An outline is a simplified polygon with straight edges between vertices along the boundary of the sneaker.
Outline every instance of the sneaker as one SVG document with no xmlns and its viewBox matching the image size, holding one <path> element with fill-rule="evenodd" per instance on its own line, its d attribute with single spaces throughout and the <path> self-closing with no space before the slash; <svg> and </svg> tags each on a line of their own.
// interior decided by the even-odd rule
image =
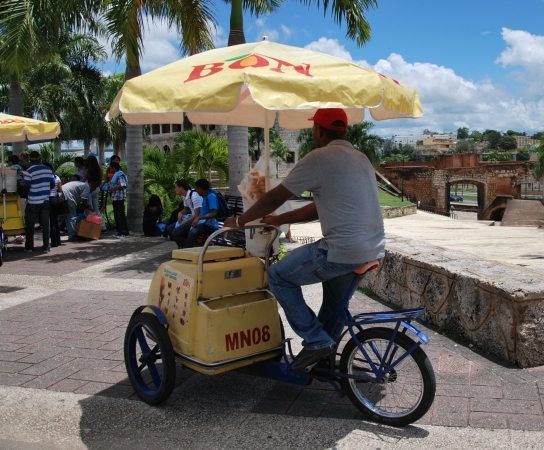
<svg viewBox="0 0 544 450">
<path fill-rule="evenodd" d="M 113 237 L 117 239 L 120 239 L 125 237 L 122 235 L 114 235 Z"/>
<path fill-rule="evenodd" d="M 67 241 L 70 242 L 74 242 L 78 241 L 78 238 L 75 236 L 71 236 L 73 237 L 69 237 Z"/>
<path fill-rule="evenodd" d="M 130 238 L 133 236 L 131 235 L 126 234 L 128 235 L 123 235 L 124 238 Z"/>
<path fill-rule="evenodd" d="M 321 349 L 313 350 L 309 350 L 305 348 L 300 352 L 294 360 L 292 366 L 293 370 L 299 370 L 303 371 L 307 367 L 317 362 L 321 359 L 326 357 L 336 352 L 336 344 Z"/>
<path fill-rule="evenodd" d="M 24 251 L 29 253 L 34 251 L 33 250 L 33 249 L 24 248 Z"/>
<path fill-rule="evenodd" d="M 49 253 L 51 251 L 51 247 L 50 246 L 46 246 L 48 247 L 42 248 L 43 253 Z"/>
<path fill-rule="evenodd" d="M 16 236 L 15 239 L 15 243 L 18 244 L 23 244 L 24 242 L 24 237 L 22 236 Z"/>
</svg>

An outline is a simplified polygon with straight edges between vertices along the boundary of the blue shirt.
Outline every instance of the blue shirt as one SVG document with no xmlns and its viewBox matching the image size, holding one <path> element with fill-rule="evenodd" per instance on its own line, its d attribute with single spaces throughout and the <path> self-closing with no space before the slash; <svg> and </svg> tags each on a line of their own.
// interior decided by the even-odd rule
<svg viewBox="0 0 544 450">
<path fill-rule="evenodd" d="M 120 170 L 115 173 L 115 174 L 110 183 L 110 187 L 114 188 L 115 187 L 120 187 L 127 186 L 128 182 L 126 175 Z M 111 200 L 114 201 L 126 200 L 126 189 L 123 189 L 110 192 Z M 116 178 L 116 174 L 119 174 Z"/>
<path fill-rule="evenodd" d="M 203 197 L 202 206 L 200 213 L 200 216 L 206 215 L 212 210 L 218 210 L 218 201 L 216 195 L 211 191 L 209 194 Z M 220 227 L 215 217 L 211 219 L 205 219 L 199 220 L 199 224 L 205 223 L 209 226 L 216 229 Z"/>
<path fill-rule="evenodd" d="M 41 163 L 31 165 L 24 173 L 24 186 L 31 186 L 28 195 L 28 204 L 42 204 L 49 199 L 51 188 L 51 183 L 55 183 L 55 179 L 52 170 Z"/>
</svg>

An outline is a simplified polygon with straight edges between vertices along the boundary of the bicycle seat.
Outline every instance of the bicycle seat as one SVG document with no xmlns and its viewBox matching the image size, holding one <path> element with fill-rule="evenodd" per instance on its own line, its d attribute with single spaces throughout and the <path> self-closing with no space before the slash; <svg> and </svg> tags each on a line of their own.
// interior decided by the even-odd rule
<svg viewBox="0 0 544 450">
<path fill-rule="evenodd" d="M 368 271 L 377 269 L 379 266 L 379 261 L 377 260 L 373 260 L 375 261 L 368 262 L 362 265 L 354 270 L 355 273 L 361 275 L 367 272 Z"/>
</svg>

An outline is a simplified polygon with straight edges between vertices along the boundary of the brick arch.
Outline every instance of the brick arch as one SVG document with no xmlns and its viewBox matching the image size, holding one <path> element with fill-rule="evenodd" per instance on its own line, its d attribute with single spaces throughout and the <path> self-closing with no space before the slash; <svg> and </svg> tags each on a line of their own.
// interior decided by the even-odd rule
<svg viewBox="0 0 544 450">
<path fill-rule="evenodd" d="M 487 188 L 487 180 L 483 181 L 479 181 L 475 178 L 455 177 L 451 177 L 446 184 L 445 195 L 446 196 L 445 201 L 447 206 L 447 210 L 450 210 L 450 200 L 451 186 L 457 184 L 471 184 L 476 186 L 477 190 L 477 197 L 478 213 L 481 213 L 487 206 L 486 202 Z M 487 177 L 479 177 L 484 179 Z"/>
</svg>

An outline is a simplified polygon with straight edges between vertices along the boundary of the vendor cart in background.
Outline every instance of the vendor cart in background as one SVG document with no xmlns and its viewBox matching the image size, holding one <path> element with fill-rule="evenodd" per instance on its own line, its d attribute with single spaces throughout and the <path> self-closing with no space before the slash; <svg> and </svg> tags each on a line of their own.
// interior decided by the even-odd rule
<svg viewBox="0 0 544 450">
<path fill-rule="evenodd" d="M 0 208 L 0 221 L 1 233 L 0 245 L 2 251 L 0 255 L 0 265 L 3 258 L 7 243 L 8 236 L 23 234 L 25 230 L 24 219 L 24 211 L 20 196 L 17 193 L 17 170 L 6 165 L 4 159 L 4 142 L 19 142 L 27 139 L 32 141 L 52 139 L 58 136 L 60 132 L 60 128 L 58 122 L 46 122 L 29 118 L 9 115 L 0 113 L 0 147 L 1 155 L 0 178 L 0 183 L 2 195 L 2 204 Z"/>
</svg>

